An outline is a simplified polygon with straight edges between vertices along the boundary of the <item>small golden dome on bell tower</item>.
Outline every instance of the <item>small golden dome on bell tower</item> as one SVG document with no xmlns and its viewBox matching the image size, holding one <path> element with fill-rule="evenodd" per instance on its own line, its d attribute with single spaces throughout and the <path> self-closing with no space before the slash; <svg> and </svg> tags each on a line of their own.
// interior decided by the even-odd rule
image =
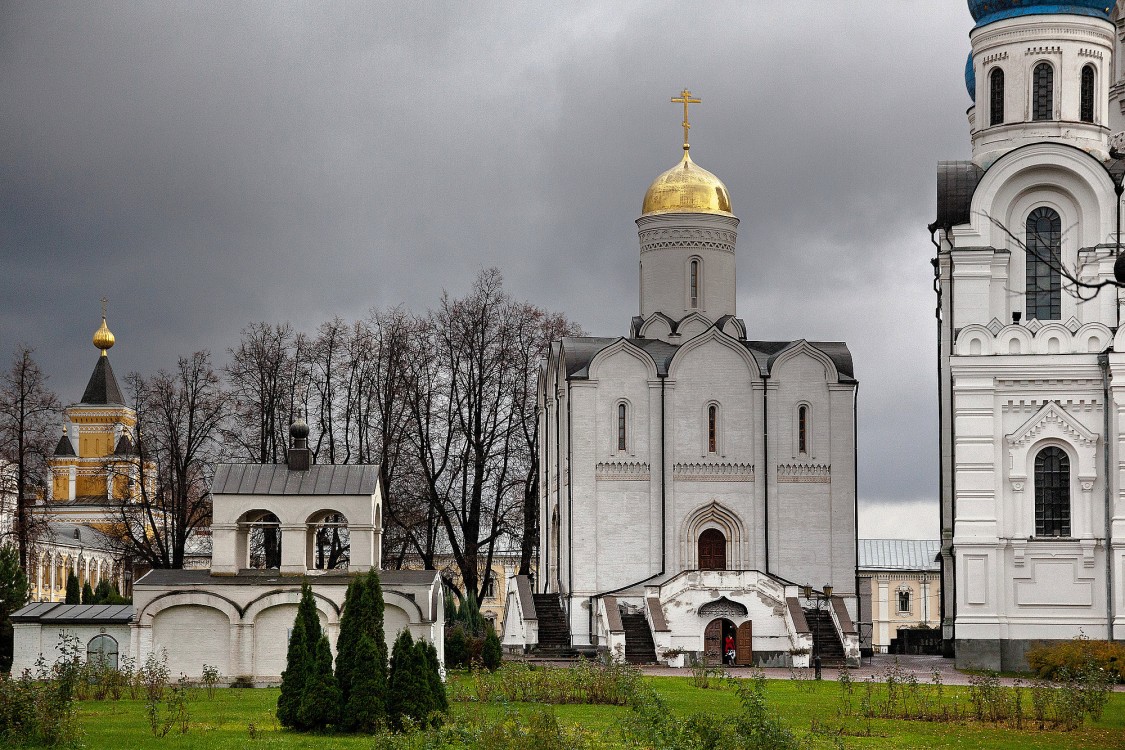
<svg viewBox="0 0 1125 750">
<path fill-rule="evenodd" d="M 101 351 L 101 356 L 107 356 L 107 351 L 114 346 L 115 340 L 114 336 L 107 326 L 106 317 L 106 306 L 107 300 L 103 298 L 102 303 L 102 318 L 101 325 L 93 335 L 92 339 L 93 345 Z"/>
</svg>

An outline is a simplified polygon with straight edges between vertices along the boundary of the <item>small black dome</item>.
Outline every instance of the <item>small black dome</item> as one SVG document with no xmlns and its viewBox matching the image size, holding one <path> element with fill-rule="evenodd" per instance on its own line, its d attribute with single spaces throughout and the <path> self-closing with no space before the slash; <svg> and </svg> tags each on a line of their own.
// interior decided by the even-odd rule
<svg viewBox="0 0 1125 750">
<path fill-rule="evenodd" d="M 304 439 L 308 437 L 310 430 L 308 425 L 303 418 L 299 418 L 293 422 L 289 429 L 290 437 L 294 439 Z"/>
</svg>

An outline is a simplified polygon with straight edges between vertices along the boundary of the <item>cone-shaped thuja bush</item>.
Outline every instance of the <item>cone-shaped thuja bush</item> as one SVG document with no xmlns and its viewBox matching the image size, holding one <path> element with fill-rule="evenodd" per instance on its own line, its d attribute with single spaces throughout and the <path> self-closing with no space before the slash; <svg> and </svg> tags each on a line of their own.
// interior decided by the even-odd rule
<svg viewBox="0 0 1125 750">
<path fill-rule="evenodd" d="M 321 637 L 321 629 L 311 589 L 307 582 L 302 585 L 301 598 L 288 645 L 286 668 L 282 675 L 281 692 L 278 700 L 277 719 L 284 727 L 297 728 L 301 727 L 298 714 L 305 685 L 315 665 L 314 659 L 316 647 Z"/>
<path fill-rule="evenodd" d="M 431 695 L 431 711 L 436 711 L 445 714 L 449 708 L 448 699 L 443 681 L 441 677 L 439 660 L 435 646 L 430 643 L 418 642 L 423 647 L 427 678 Z"/>
<path fill-rule="evenodd" d="M 493 627 L 486 626 L 487 631 L 484 642 L 481 657 L 485 667 L 491 671 L 494 671 L 499 668 L 502 658 L 502 650 L 500 641 Z"/>
<path fill-rule="evenodd" d="M 327 636 L 321 635 L 316 644 L 310 670 L 301 694 L 298 716 L 298 726 L 304 729 L 321 730 L 338 722 L 341 705 L 341 697 L 332 668 L 332 657 Z"/>
<path fill-rule="evenodd" d="M 424 676 L 424 662 L 420 663 L 410 632 L 404 629 L 397 638 L 392 651 L 388 695 L 388 713 L 391 724 L 397 729 L 402 729 L 407 718 L 419 725 L 425 720 L 430 703 L 428 683 Z"/>
<path fill-rule="evenodd" d="M 344 702 L 348 702 L 351 684 L 351 678 L 360 636 L 362 615 L 359 599 L 364 587 L 362 580 L 353 580 L 347 587 L 343 609 L 339 623 L 339 632 L 337 640 L 336 679 Z"/>
<path fill-rule="evenodd" d="M 341 728 L 345 731 L 371 733 L 382 727 L 386 721 L 386 693 L 385 664 L 380 670 L 376 664 L 382 657 L 373 640 L 368 634 L 363 633 L 355 650 L 356 663 L 352 675 L 351 689 L 341 719 Z"/>
<path fill-rule="evenodd" d="M 289 638 L 286 667 L 282 674 L 281 686 L 276 715 L 282 726 L 293 728 L 297 726 L 297 713 L 301 697 L 308 674 L 308 644 L 303 620 L 298 616 L 295 621 Z"/>
</svg>

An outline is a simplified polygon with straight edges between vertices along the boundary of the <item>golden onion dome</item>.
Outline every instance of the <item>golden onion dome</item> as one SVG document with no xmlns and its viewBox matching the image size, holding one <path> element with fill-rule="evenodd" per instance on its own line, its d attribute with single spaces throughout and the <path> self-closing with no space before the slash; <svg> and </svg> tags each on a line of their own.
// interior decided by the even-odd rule
<svg viewBox="0 0 1125 750">
<path fill-rule="evenodd" d="M 693 163 L 686 146 L 684 156 L 680 163 L 658 176 L 651 184 L 646 193 L 642 208 L 642 215 L 669 213 L 695 213 L 732 215 L 730 199 L 725 185 L 713 174 Z"/>
<path fill-rule="evenodd" d="M 115 344 L 115 337 L 108 328 L 105 317 L 103 315 L 101 325 L 93 335 L 92 340 L 95 347 L 101 350 L 101 355 L 106 357 L 107 351 Z"/>
</svg>

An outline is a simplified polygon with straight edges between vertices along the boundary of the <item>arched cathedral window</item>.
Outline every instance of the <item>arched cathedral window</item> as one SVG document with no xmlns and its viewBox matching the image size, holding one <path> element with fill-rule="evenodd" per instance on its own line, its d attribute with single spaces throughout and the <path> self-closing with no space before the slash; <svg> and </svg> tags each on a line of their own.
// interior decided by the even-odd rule
<svg viewBox="0 0 1125 750">
<path fill-rule="evenodd" d="M 1032 119 L 1036 121 L 1053 119 L 1053 69 L 1049 63 L 1043 62 L 1035 66 L 1033 73 Z"/>
<path fill-rule="evenodd" d="M 1095 73 L 1093 65 L 1087 65 L 1082 68 L 1081 79 L 1080 120 L 1084 122 L 1094 122 L 1094 93 Z"/>
<path fill-rule="evenodd" d="M 689 304 L 690 308 L 695 309 L 699 307 L 699 288 L 700 266 L 700 261 L 696 259 L 692 259 L 689 265 Z"/>
<path fill-rule="evenodd" d="M 1031 212 L 1027 219 L 1025 240 L 1026 256 L 1026 307 L 1025 316 L 1027 320 L 1061 320 L 1061 220 L 1058 213 L 1049 208 L 1041 207 Z"/>
<path fill-rule="evenodd" d="M 1044 537 L 1059 536 L 1070 536 L 1070 461 L 1066 453 L 1060 448 L 1051 446 L 1039 452 L 1035 460 L 1035 512 L 1036 536 Z"/>
<path fill-rule="evenodd" d="M 798 452 L 802 454 L 808 453 L 809 431 L 808 407 L 802 404 L 798 410 Z"/>
<path fill-rule="evenodd" d="M 1002 69 L 996 67 L 990 75 L 990 125 L 998 125 L 1004 123 L 1004 73 Z"/>
<path fill-rule="evenodd" d="M 708 406 L 707 415 L 708 423 L 707 444 L 709 453 L 718 453 L 718 428 L 719 410 L 717 404 L 712 404 Z"/>
<path fill-rule="evenodd" d="M 624 403 L 619 403 L 617 409 L 617 429 L 616 450 L 623 452 L 627 450 L 627 405 Z"/>
</svg>

